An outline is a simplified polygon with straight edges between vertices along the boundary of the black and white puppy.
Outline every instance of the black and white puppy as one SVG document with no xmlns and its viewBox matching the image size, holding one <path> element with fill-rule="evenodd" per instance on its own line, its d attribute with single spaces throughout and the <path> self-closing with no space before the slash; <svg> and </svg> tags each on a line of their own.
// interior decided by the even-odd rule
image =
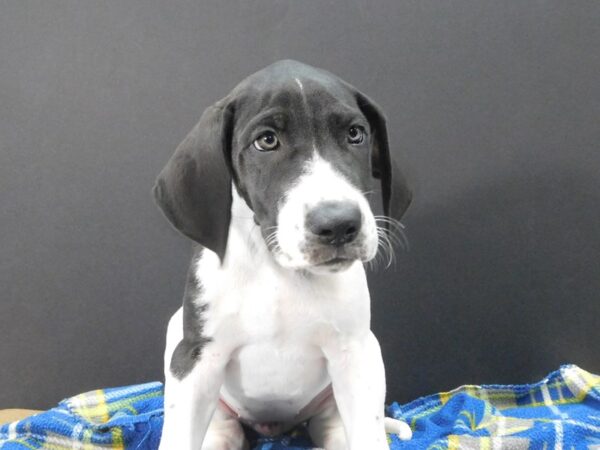
<svg viewBox="0 0 600 450">
<path fill-rule="evenodd" d="M 306 421 L 315 444 L 328 450 L 387 450 L 386 427 L 392 428 L 403 438 L 410 438 L 410 428 L 402 422 L 384 420 L 385 375 L 379 344 L 370 329 L 370 300 L 363 263 L 373 259 L 388 231 L 378 225 L 365 197 L 372 177 L 380 179 L 386 226 L 400 218 L 410 203 L 411 194 L 389 151 L 384 117 L 377 106 L 361 92 L 330 73 L 295 61 L 280 61 L 246 78 L 220 101 L 206 109 L 199 122 L 181 144 L 159 176 L 154 189 L 155 199 L 172 225 L 195 242 L 182 308 L 169 321 L 165 358 L 165 419 L 160 450 L 238 450 L 247 446 L 240 421 L 266 435 L 276 435 Z"/>
</svg>

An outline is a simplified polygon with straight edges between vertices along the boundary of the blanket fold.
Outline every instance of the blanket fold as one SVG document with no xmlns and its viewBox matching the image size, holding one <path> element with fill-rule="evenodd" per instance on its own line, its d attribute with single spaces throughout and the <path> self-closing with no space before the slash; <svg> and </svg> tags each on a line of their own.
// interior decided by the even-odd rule
<svg viewBox="0 0 600 450">
<path fill-rule="evenodd" d="M 407 421 L 413 430 L 413 440 L 404 442 L 393 436 L 389 436 L 390 448 L 394 450 L 407 449 L 600 449 L 600 378 L 573 365 L 565 365 L 538 383 L 527 385 L 498 385 L 462 386 L 452 391 L 423 397 L 404 405 L 393 403 L 386 409 L 389 416 Z M 161 434 L 163 411 L 162 383 L 156 382 L 126 387 L 96 390 L 63 400 L 53 409 L 11 424 L 0 425 L 0 450 L 49 449 L 157 449 Z M 277 438 L 267 438 L 255 435 L 250 436 L 254 450 L 303 450 L 312 448 L 306 430 L 300 427 L 291 433 Z"/>
</svg>

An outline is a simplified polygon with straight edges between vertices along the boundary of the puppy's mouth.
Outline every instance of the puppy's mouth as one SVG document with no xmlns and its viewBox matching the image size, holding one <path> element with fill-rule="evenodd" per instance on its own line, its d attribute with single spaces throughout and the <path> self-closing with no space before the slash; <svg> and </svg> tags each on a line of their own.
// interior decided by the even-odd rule
<svg viewBox="0 0 600 450">
<path fill-rule="evenodd" d="M 325 267 L 343 265 L 351 264 L 355 259 L 353 258 L 341 257 L 337 257 L 337 256 L 322 262 L 315 264 L 317 266 Z"/>
<path fill-rule="evenodd" d="M 305 269 L 311 272 L 318 273 L 335 273 L 347 270 L 352 266 L 357 259 L 352 257 L 344 256 L 336 256 L 324 260 L 314 261 Z"/>
<path fill-rule="evenodd" d="M 361 259 L 360 247 L 338 248 L 324 247 L 326 248 L 314 248 L 307 251 L 306 256 L 310 266 L 311 266 L 318 270 L 323 270 L 336 272 L 344 270 L 350 267 L 355 262 Z"/>
</svg>

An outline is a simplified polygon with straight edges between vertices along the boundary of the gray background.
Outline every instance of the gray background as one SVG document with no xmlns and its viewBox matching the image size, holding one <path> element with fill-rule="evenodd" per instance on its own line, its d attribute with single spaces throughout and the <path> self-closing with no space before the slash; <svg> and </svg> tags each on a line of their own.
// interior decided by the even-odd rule
<svg viewBox="0 0 600 450">
<path fill-rule="evenodd" d="M 156 174 L 207 106 L 228 92 L 244 76 L 277 59 L 289 57 L 330 69 L 374 97 L 388 114 L 393 149 L 400 154 L 416 196 L 404 221 L 411 248 L 398 256 L 396 269 L 371 275 L 375 331 L 381 340 L 388 371 L 389 399 L 405 400 L 465 383 L 517 383 L 533 381 L 567 361 L 599 373 L 600 209 L 600 3 L 596 1 L 284 1 L 14 1 L 0 2 L 0 379 L 0 407 L 48 407 L 64 397 L 94 388 L 162 379 L 162 349 L 167 320 L 180 304 L 190 245 L 172 230 L 154 205 L 149 192 Z"/>
</svg>

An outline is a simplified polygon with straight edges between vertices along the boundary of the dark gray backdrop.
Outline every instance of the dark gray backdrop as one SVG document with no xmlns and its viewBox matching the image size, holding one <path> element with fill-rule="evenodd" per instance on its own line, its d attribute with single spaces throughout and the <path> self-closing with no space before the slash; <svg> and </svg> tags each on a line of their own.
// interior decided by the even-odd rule
<svg viewBox="0 0 600 450">
<path fill-rule="evenodd" d="M 242 77 L 279 58 L 294 58 L 338 73 L 376 99 L 388 114 L 392 146 L 401 155 L 416 197 L 404 221 L 411 251 L 399 255 L 396 269 L 371 275 L 375 331 L 380 336 L 388 371 L 389 399 L 403 400 L 466 383 L 516 383 L 533 381 L 567 361 L 598 373 L 600 263 L 600 85 L 600 4 L 596 1 L 300 1 L 14 1 L 0 3 L 0 400 L 0 407 L 49 407 L 63 397 L 94 388 L 162 379 L 162 348 L 167 319 L 181 301 L 189 244 L 169 227 L 152 202 L 150 189 L 157 173 L 207 105 L 226 94 Z"/>
</svg>

